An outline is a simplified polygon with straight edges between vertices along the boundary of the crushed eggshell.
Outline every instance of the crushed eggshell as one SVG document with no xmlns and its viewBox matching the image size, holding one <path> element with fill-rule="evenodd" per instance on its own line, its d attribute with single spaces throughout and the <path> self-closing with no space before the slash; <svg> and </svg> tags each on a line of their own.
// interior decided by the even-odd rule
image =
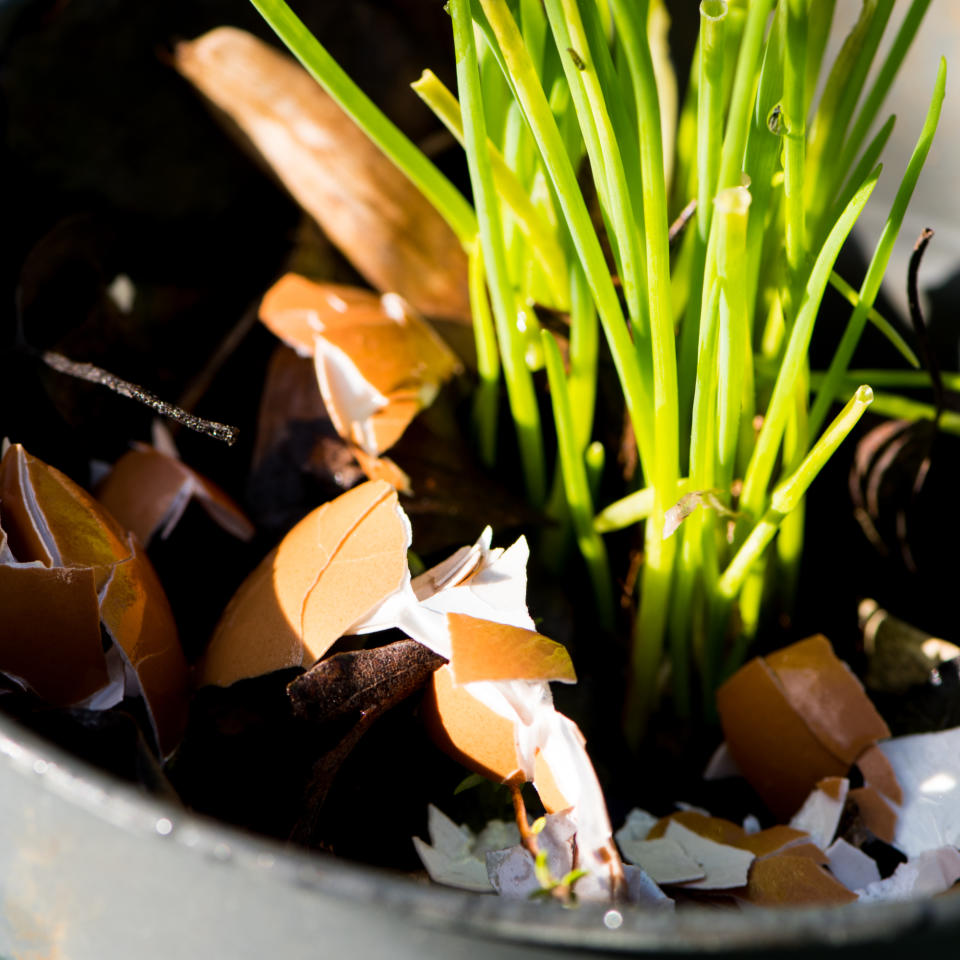
<svg viewBox="0 0 960 960">
<path fill-rule="evenodd" d="M 870 884 L 860 892 L 860 901 L 870 903 L 896 901 L 935 896 L 951 888 L 960 878 L 960 853 L 954 846 L 942 846 L 922 853 L 899 865 L 891 876 Z"/>
<path fill-rule="evenodd" d="M 880 744 L 879 748 L 889 762 L 902 788 L 903 798 L 893 843 L 910 858 L 945 844 L 960 846 L 960 727 L 938 732 L 898 737 Z"/>
<path fill-rule="evenodd" d="M 432 402 L 443 383 L 463 368 L 456 356 L 424 319 L 396 294 L 377 295 L 361 289 L 314 282 L 295 274 L 286 274 L 266 293 L 260 306 L 260 318 L 272 332 L 303 355 L 313 356 L 323 402 L 339 434 L 374 459 L 396 443 L 414 417 Z"/>
<path fill-rule="evenodd" d="M 887 843 L 893 844 L 895 839 L 898 816 L 896 811 L 891 804 L 881 793 L 870 786 L 864 786 L 849 791 L 848 798 L 849 802 L 856 805 L 864 825 L 877 837 Z"/>
<path fill-rule="evenodd" d="M 620 849 L 625 861 L 640 867 L 652 880 L 661 885 L 684 883 L 705 878 L 706 873 L 703 867 L 695 860 L 675 841 L 666 837 L 640 841 L 624 842 L 618 833 L 617 838 Z"/>
<path fill-rule="evenodd" d="M 145 547 L 159 530 L 161 538 L 167 538 L 181 518 L 190 500 L 195 499 L 218 525 L 241 540 L 250 540 L 255 532 L 253 526 L 238 505 L 216 485 L 193 470 L 177 458 L 147 445 L 138 443 L 117 461 L 98 489 L 97 499 L 123 528 L 133 533 Z"/>
<path fill-rule="evenodd" d="M 876 789 L 894 804 L 898 806 L 903 803 L 903 795 L 901 786 L 889 761 L 878 745 L 874 745 L 866 750 L 858 757 L 856 764 L 866 784 Z"/>
<path fill-rule="evenodd" d="M 576 675 L 569 654 L 564 646 L 534 631 L 458 613 L 447 613 L 447 622 L 452 644 L 450 667 L 457 685 L 486 681 L 516 680 L 576 682 Z"/>
<path fill-rule="evenodd" d="M 830 777 L 820 781 L 809 795 L 803 805 L 790 821 L 790 827 L 807 832 L 811 839 L 820 849 L 825 851 L 836 835 L 849 789 L 849 782 L 846 778 Z"/>
<path fill-rule="evenodd" d="M 406 553 L 410 543 L 409 524 L 398 504 L 396 491 L 383 481 L 368 481 L 316 509 L 296 525 L 250 575 L 231 600 L 215 630 L 198 672 L 200 683 L 227 686 L 239 680 L 291 666 L 313 665 L 352 625 L 402 586 L 408 574 Z"/>
<path fill-rule="evenodd" d="M 457 549 L 450 557 L 412 579 L 411 587 L 418 601 L 424 601 L 436 595 L 442 590 L 462 585 L 487 564 L 491 550 L 492 530 L 488 525 L 474 544 Z"/>
<path fill-rule="evenodd" d="M 830 871 L 838 880 L 851 890 L 859 891 L 881 880 L 878 865 L 874 859 L 842 838 L 837 838 L 825 851 L 828 858 Z"/>
<path fill-rule="evenodd" d="M 792 855 L 788 852 L 757 860 L 751 868 L 749 881 L 744 890 L 735 892 L 738 898 L 757 906 L 813 906 L 840 905 L 856 901 L 858 895 L 850 890 L 815 861 L 807 857 Z"/>
<path fill-rule="evenodd" d="M 0 645 L 0 670 L 10 673 L 54 705 L 105 709 L 127 696 L 142 695 L 162 753 L 170 754 L 181 736 L 186 720 L 187 668 L 170 607 L 155 572 L 137 542 L 93 498 L 63 474 L 14 445 L 8 447 L 0 463 L 0 523 L 4 562 L 0 568 L 0 604 L 4 612 L 3 635 Z M 105 649 L 101 634 L 101 625 L 112 643 Z"/>
<path fill-rule="evenodd" d="M 486 855 L 489 851 L 511 847 L 520 841 L 519 831 L 515 822 L 490 821 L 477 836 L 466 825 L 457 825 L 432 804 L 428 806 L 428 830 L 430 845 L 418 837 L 412 838 L 415 848 L 432 881 L 448 886 L 479 892 L 491 892 L 492 888 L 487 872 Z"/>
<path fill-rule="evenodd" d="M 687 890 L 718 890 L 740 887 L 746 884 L 755 855 L 748 851 L 710 840 L 689 829 L 673 818 L 667 826 L 664 837 L 678 844 L 689 857 L 701 866 L 704 877 L 682 885 Z"/>
<path fill-rule="evenodd" d="M 786 820 L 797 811 L 817 782 L 826 777 L 844 777 L 852 763 L 890 732 L 850 670 L 834 654 L 828 640 L 816 635 L 768 656 L 749 661 L 717 690 L 717 705 L 728 748 L 740 770 L 775 815 Z M 755 723 L 757 715 L 765 718 L 762 724 Z"/>
<path fill-rule="evenodd" d="M 215 115 L 241 130 L 243 143 L 262 157 L 289 192 L 370 283 L 381 291 L 397 290 L 426 315 L 470 321 L 466 255 L 455 234 L 417 187 L 387 158 L 295 60 L 252 35 L 231 27 L 219 27 L 194 40 L 177 43 L 172 54 L 175 68 L 217 108 Z"/>
<path fill-rule="evenodd" d="M 526 847 L 518 844 L 506 850 L 493 851 L 486 854 L 486 862 L 490 884 L 498 894 L 510 898 L 527 898 L 543 888 L 537 876 L 534 857 Z M 569 817 L 562 814 L 549 814 L 544 818 L 542 829 L 534 836 L 538 851 L 546 854 L 546 864 L 552 879 L 561 881 L 574 867 L 574 840 L 576 833 L 576 823 Z"/>
<path fill-rule="evenodd" d="M 633 808 L 628 813 L 623 825 L 615 835 L 615 839 L 622 849 L 624 844 L 629 844 L 646 840 L 652 829 L 659 821 L 657 817 L 645 810 L 638 808 Z"/>
</svg>

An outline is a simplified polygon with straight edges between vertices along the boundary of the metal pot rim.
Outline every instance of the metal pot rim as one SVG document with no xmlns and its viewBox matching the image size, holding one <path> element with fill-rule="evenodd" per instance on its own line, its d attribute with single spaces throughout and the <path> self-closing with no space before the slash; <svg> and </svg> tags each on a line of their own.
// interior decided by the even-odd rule
<svg viewBox="0 0 960 960">
<path fill-rule="evenodd" d="M 290 849 L 275 841 L 253 835 L 147 795 L 48 742 L 10 718 L 0 717 L 0 785 L 6 777 L 33 778 L 38 792 L 50 792 L 130 835 L 178 844 L 184 858 L 200 857 L 228 861 L 236 870 L 269 874 L 280 889 L 292 885 L 310 890 L 326 901 L 375 902 L 404 921 L 460 935 L 541 947 L 557 946 L 610 953 L 683 953 L 862 945 L 925 933 L 960 933 L 960 894 L 906 902 L 824 908 L 758 908 L 741 911 L 686 907 L 677 912 L 586 904 L 570 911 L 552 903 L 515 901 L 439 887 L 408 876 L 340 860 L 331 855 Z"/>
</svg>

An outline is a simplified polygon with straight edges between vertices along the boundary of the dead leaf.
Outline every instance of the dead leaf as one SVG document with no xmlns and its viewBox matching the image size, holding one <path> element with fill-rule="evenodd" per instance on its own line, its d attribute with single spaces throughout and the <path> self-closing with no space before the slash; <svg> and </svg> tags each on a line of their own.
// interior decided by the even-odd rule
<svg viewBox="0 0 960 960">
<path fill-rule="evenodd" d="M 170 607 L 152 567 L 138 545 L 96 501 L 59 471 L 29 455 L 20 445 L 11 445 L 0 462 L 0 525 L 5 533 L 4 565 L 0 567 L 0 603 L 4 610 L 4 630 L 0 653 L 0 668 L 14 675 L 55 705 L 85 704 L 99 708 L 113 705 L 132 689 L 127 670 L 135 675 L 132 690 L 142 691 L 161 751 L 167 755 L 179 740 L 186 718 L 186 666 Z M 101 635 L 101 623 L 114 643 L 105 656 Z"/>
<path fill-rule="evenodd" d="M 436 669 L 447 661 L 413 640 L 401 640 L 384 646 L 367 650 L 339 653 L 322 660 L 304 674 L 291 681 L 287 688 L 295 714 L 313 722 L 324 722 L 351 712 L 365 713 L 369 711 L 382 712 L 422 687 Z"/>
<path fill-rule="evenodd" d="M 247 144 L 264 159 L 294 198 L 318 223 L 366 279 L 381 292 L 397 291 L 425 315 L 470 320 L 466 256 L 451 229 L 413 184 L 379 151 L 308 74 L 294 60 L 269 45 L 237 29 L 222 26 L 193 41 L 176 44 L 174 65 L 218 110 L 217 116 L 240 130 Z"/>
</svg>

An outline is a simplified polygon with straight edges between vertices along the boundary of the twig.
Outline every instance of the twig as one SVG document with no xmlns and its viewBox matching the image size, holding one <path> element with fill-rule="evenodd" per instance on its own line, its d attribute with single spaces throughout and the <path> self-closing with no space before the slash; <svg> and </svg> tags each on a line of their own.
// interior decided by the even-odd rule
<svg viewBox="0 0 960 960">
<path fill-rule="evenodd" d="M 62 354 L 52 351 L 38 351 L 25 346 L 28 352 L 42 360 L 46 365 L 60 373 L 105 387 L 120 395 L 137 401 L 160 414 L 188 428 L 233 445 L 239 432 L 236 427 L 198 417 L 175 405 L 163 400 L 141 387 L 90 363 L 73 361 Z"/>
</svg>

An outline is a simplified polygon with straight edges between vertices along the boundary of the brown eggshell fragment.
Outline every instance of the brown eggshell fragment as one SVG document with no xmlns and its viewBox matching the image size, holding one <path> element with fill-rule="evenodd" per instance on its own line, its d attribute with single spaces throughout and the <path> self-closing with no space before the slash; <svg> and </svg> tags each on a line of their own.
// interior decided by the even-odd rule
<svg viewBox="0 0 960 960">
<path fill-rule="evenodd" d="M 126 659 L 135 672 L 156 729 L 161 752 L 167 756 L 179 741 L 185 727 L 187 710 L 186 688 L 187 666 L 180 644 L 172 611 L 158 579 L 135 538 L 130 536 L 131 558 L 116 564 L 101 601 L 101 615 L 103 623 L 112 638 L 122 649 Z"/>
<path fill-rule="evenodd" d="M 354 488 L 308 514 L 255 569 L 234 595 L 216 628 L 199 671 L 200 683 L 227 686 L 238 680 L 301 664 L 313 664 L 354 623 L 400 587 L 406 574 L 407 529 L 398 512 L 396 491 L 383 481 L 371 481 Z"/>
<path fill-rule="evenodd" d="M 680 810 L 662 818 L 654 824 L 647 835 L 647 839 L 655 839 L 665 835 L 670 823 L 674 821 L 703 837 L 718 843 L 737 846 L 747 837 L 743 828 L 728 820 L 709 816 L 694 810 Z"/>
<path fill-rule="evenodd" d="M 717 690 L 717 706 L 728 747 L 742 773 L 775 815 L 786 821 L 799 808 L 815 784 L 825 776 L 844 776 L 849 765 L 832 754 L 816 737 L 786 697 L 774 673 L 761 658 L 755 658 L 734 674 Z"/>
<path fill-rule="evenodd" d="M 436 671 L 426 689 L 421 708 L 421 715 L 430 737 L 438 747 L 466 768 L 494 782 L 520 784 L 525 779 L 521 770 L 513 722 L 492 710 L 472 695 L 462 686 L 454 685 L 451 668 L 447 664 Z M 571 804 L 559 788 L 551 771 L 542 754 L 538 753 L 534 765 L 534 779 L 541 802 L 549 814 L 569 808 Z"/>
<path fill-rule="evenodd" d="M 4 526 L 12 553 L 22 562 L 38 560 L 46 566 L 91 567 L 95 569 L 98 590 L 109 575 L 111 565 L 131 554 L 121 527 L 91 496 L 60 471 L 27 453 L 21 445 L 15 444 L 9 447 L 0 464 L 0 498 Z"/>
<path fill-rule="evenodd" d="M 145 547 L 157 530 L 164 526 L 161 536 L 166 536 L 179 519 L 189 499 L 194 496 L 214 521 L 239 539 L 248 540 L 254 535 L 254 528 L 237 504 L 215 484 L 198 474 L 177 458 L 142 444 L 136 444 L 134 449 L 123 455 L 115 464 L 98 491 L 98 499 L 122 527 L 134 533 Z"/>
<path fill-rule="evenodd" d="M 658 821 L 648 833 L 648 839 L 664 837 L 671 822 L 676 822 L 702 837 L 724 845 L 733 846 L 752 853 L 759 859 L 778 854 L 789 849 L 792 855 L 810 856 L 819 862 L 827 863 L 823 853 L 809 843 L 809 835 L 803 831 L 784 825 L 777 825 L 755 833 L 748 833 L 740 826 L 726 819 L 708 816 L 697 811 L 684 810 L 675 812 Z"/>
<path fill-rule="evenodd" d="M 428 732 L 438 747 L 467 768 L 495 782 L 520 783 L 525 779 L 520 768 L 513 722 L 495 712 L 473 696 L 464 687 L 455 685 L 449 665 L 442 667 L 435 672 L 422 702 L 421 713 Z"/>
<path fill-rule="evenodd" d="M 253 148 L 267 163 L 292 196 L 310 214 L 365 278 L 380 291 L 397 290 L 424 314 L 470 322 L 466 255 L 454 232 L 426 198 L 367 137 L 302 67 L 275 47 L 237 29 L 222 26 L 192 41 L 178 43 L 173 52 L 175 67 L 218 109 L 218 119 L 226 118 L 241 131 L 246 146 Z"/>
<path fill-rule="evenodd" d="M 27 674 L 21 647 L 19 668 L 11 665 L 10 672 L 23 676 L 43 698 L 62 705 L 81 702 L 107 685 L 110 679 L 101 638 L 101 623 L 134 670 L 154 724 L 161 752 L 170 754 L 185 726 L 187 670 L 173 617 L 161 585 L 135 537 L 125 535 L 119 524 L 101 505 L 60 472 L 13 445 L 0 464 L 0 513 L 12 553 L 21 563 L 4 566 L 2 575 L 10 593 L 1 607 L 14 625 L 37 622 L 37 642 Z M 4 631 L 1 658 L 16 659 L 15 633 Z M 14 597 L 10 585 L 19 580 L 21 593 Z M 24 565 L 32 560 L 48 566 L 31 568 Z M 65 681 L 65 668 L 75 675 Z"/>
<path fill-rule="evenodd" d="M 757 906 L 792 906 L 839 905 L 856 901 L 858 896 L 838 881 L 824 868 L 808 857 L 793 855 L 791 852 L 756 860 L 752 865 L 746 889 L 736 891 L 737 897 Z"/>
<path fill-rule="evenodd" d="M 822 744 L 835 756 L 849 765 L 854 762 L 862 751 L 880 739 L 891 736 L 889 729 L 865 694 L 863 687 L 846 664 L 836 657 L 826 636 L 816 635 L 765 656 L 766 664 L 775 675 L 787 700 Z"/>
<path fill-rule="evenodd" d="M 314 282 L 295 274 L 286 274 L 266 293 L 260 307 L 260 319 L 280 338 L 303 355 L 315 355 L 319 386 L 329 415 L 339 434 L 374 458 L 397 442 L 413 418 L 432 401 L 441 384 L 462 369 L 458 359 L 429 325 L 397 295 L 381 297 L 361 289 Z M 382 397 L 378 410 L 364 409 L 362 416 L 348 405 L 358 403 L 353 390 L 342 387 L 343 364 L 351 365 L 372 391 Z"/>
<path fill-rule="evenodd" d="M 885 842 L 893 844 L 895 840 L 897 821 L 897 813 L 879 791 L 870 786 L 866 786 L 849 791 L 848 799 L 856 804 L 865 825 L 872 833 Z"/>
<path fill-rule="evenodd" d="M 796 851 L 809 845 L 809 835 L 803 831 L 784 825 L 777 825 L 753 834 L 747 834 L 735 845 L 752 852 L 760 859 L 789 850 L 791 855 L 798 855 Z M 822 852 L 817 851 L 815 858 L 822 859 L 826 862 Z M 809 851 L 804 850 L 803 855 L 809 855 Z"/>
<path fill-rule="evenodd" d="M 534 631 L 457 613 L 447 613 L 447 622 L 452 643 L 450 664 L 456 685 L 482 681 L 530 680 L 576 682 L 576 675 L 569 654 L 564 646 Z"/>
<path fill-rule="evenodd" d="M 856 765 L 860 770 L 866 784 L 873 787 L 898 806 L 903 805 L 903 792 L 890 762 L 880 748 L 874 745 L 865 750 L 857 759 Z"/>
<path fill-rule="evenodd" d="M 360 447 L 351 444 L 349 448 L 366 477 L 371 480 L 381 480 L 388 483 L 399 492 L 412 497 L 413 493 L 410 477 L 389 457 L 384 456 L 376 457 L 369 454 Z"/>
<path fill-rule="evenodd" d="M 400 516 L 396 491 L 382 481 L 370 481 L 376 488 L 371 492 L 379 498 L 362 516 L 329 562 L 320 573 L 304 604 L 303 613 L 302 639 L 313 660 L 317 660 L 360 618 L 401 587 L 408 572 L 407 559 L 409 531 Z M 287 559 L 282 544 L 279 562 Z M 286 563 L 296 562 L 292 556 Z"/>
<path fill-rule="evenodd" d="M 93 569 L 89 568 L 48 568 L 38 565 L 0 564 L 0 610 L 2 614 L 0 633 L 0 670 L 23 680 L 43 699 L 56 706 L 68 706 L 83 701 L 106 685 L 109 679 L 102 646 L 99 609 Z"/>
</svg>

